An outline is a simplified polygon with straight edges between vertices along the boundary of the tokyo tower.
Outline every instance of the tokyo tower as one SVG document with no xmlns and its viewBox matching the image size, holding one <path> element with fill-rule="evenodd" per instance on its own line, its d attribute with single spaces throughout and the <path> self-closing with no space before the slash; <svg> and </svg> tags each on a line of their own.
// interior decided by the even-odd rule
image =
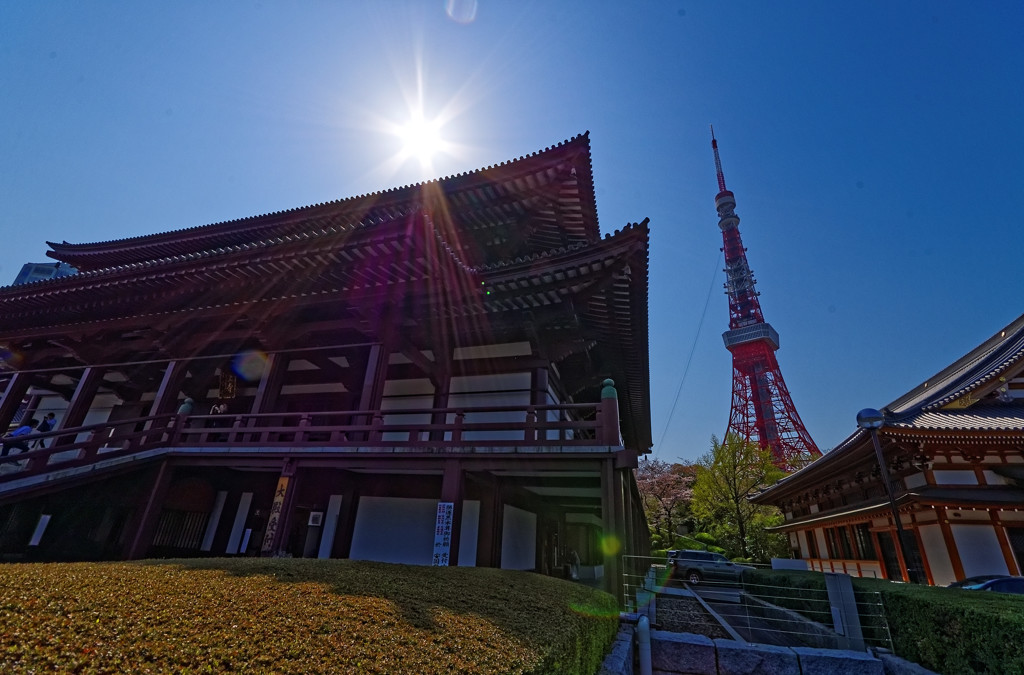
<svg viewBox="0 0 1024 675">
<path fill-rule="evenodd" d="M 795 470 L 821 455 L 797 413 L 774 353 L 779 347 L 779 336 L 773 327 L 764 320 L 755 287 L 755 280 L 747 261 L 738 226 L 740 219 L 735 213 L 734 193 L 726 189 L 717 143 L 712 129 L 712 142 L 719 190 L 715 202 L 723 238 L 726 279 L 725 287 L 729 300 L 730 319 L 729 328 L 723 335 L 726 348 L 733 354 L 732 403 L 727 433 L 771 449 L 776 465 L 785 470 Z"/>
</svg>

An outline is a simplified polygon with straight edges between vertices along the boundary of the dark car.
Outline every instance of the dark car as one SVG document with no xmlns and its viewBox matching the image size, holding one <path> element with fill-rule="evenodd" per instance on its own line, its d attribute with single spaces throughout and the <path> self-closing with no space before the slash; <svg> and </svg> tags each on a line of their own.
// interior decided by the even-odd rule
<svg viewBox="0 0 1024 675">
<path fill-rule="evenodd" d="M 973 586 L 991 580 L 1006 578 L 1013 578 L 1009 575 L 1003 574 L 988 574 L 974 576 L 950 583 L 947 587 L 952 588 L 963 588 L 969 586 Z"/>
<path fill-rule="evenodd" d="M 707 551 L 691 550 L 669 550 L 668 555 L 668 563 L 672 570 L 672 576 L 696 584 L 702 581 L 737 582 L 744 570 L 750 570 L 755 568 L 729 561 L 724 555 Z"/>
<path fill-rule="evenodd" d="M 1024 577 L 1014 576 L 1006 576 L 971 585 L 963 586 L 964 590 L 981 591 L 988 591 L 1013 594 L 1024 595 Z"/>
</svg>

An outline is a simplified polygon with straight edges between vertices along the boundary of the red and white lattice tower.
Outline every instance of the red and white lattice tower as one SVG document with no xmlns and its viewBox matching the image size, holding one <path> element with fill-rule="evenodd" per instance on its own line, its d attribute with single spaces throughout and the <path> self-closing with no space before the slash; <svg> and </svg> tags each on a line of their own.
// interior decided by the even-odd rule
<svg viewBox="0 0 1024 675">
<path fill-rule="evenodd" d="M 748 265 L 738 226 L 740 219 L 735 213 L 735 197 L 726 187 L 717 145 L 712 128 L 712 142 L 719 190 L 715 201 L 722 233 L 726 278 L 725 288 L 729 299 L 730 319 L 729 330 L 723 333 L 724 344 L 733 356 L 732 403 L 727 433 L 756 442 L 763 448 L 770 448 L 778 466 L 786 470 L 796 469 L 821 455 L 800 419 L 783 378 L 775 354 L 779 346 L 779 335 L 763 317 L 753 274 Z"/>
</svg>

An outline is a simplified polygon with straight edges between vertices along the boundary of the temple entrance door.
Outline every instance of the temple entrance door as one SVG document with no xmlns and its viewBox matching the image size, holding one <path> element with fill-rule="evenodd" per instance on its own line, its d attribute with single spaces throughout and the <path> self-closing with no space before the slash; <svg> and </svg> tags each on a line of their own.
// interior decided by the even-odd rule
<svg viewBox="0 0 1024 675">
<path fill-rule="evenodd" d="M 878 532 L 878 538 L 882 560 L 886 573 L 888 580 L 903 581 L 903 575 L 896 550 L 894 540 L 890 532 Z"/>
</svg>

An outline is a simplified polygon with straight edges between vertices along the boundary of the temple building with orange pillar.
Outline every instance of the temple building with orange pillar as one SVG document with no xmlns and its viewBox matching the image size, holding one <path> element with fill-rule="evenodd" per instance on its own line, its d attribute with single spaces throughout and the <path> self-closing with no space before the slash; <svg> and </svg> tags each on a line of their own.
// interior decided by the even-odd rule
<svg viewBox="0 0 1024 675">
<path fill-rule="evenodd" d="M 878 436 L 885 466 L 878 464 L 869 429 L 859 429 L 815 462 L 762 491 L 752 501 L 780 507 L 786 520 L 778 529 L 788 533 L 795 557 L 804 559 L 811 569 L 907 581 L 915 579 L 940 586 L 969 577 L 993 574 L 1020 575 L 1024 569 L 1024 315 L 967 354 L 882 409 Z M 899 514 L 905 545 L 899 547 L 894 512 Z M 892 506 L 882 481 L 890 476 L 894 485 Z"/>
</svg>

